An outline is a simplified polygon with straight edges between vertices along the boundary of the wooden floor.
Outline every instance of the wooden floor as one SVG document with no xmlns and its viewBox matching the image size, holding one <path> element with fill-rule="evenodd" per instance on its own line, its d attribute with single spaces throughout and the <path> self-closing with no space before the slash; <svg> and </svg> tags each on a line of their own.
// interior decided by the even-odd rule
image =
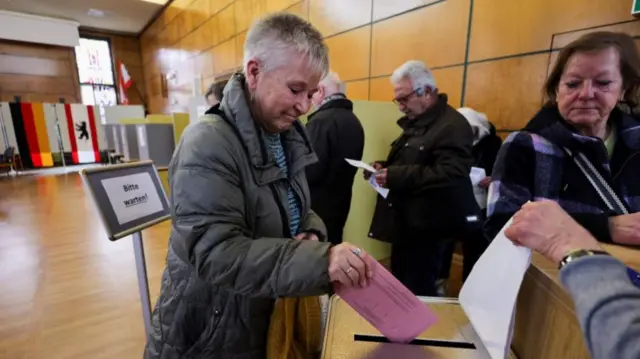
<svg viewBox="0 0 640 359">
<path fill-rule="evenodd" d="M 104 234 L 101 224 L 77 173 L 58 176 L 38 177 L 0 178 L 0 278 L 0 358 L 4 359 L 131 358 L 141 359 L 145 341 L 132 245 L 129 237 L 111 243 Z M 158 293 L 167 248 L 169 227 L 167 222 L 145 231 L 144 238 L 151 295 L 155 300 Z"/>
</svg>

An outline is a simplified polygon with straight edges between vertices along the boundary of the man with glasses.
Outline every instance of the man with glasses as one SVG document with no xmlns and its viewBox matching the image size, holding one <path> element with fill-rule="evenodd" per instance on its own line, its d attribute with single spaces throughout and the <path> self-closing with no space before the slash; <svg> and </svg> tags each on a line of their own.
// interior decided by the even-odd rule
<svg viewBox="0 0 640 359">
<path fill-rule="evenodd" d="M 365 173 L 367 180 L 372 174 L 377 184 L 391 190 L 386 199 L 379 196 L 369 235 L 374 238 L 392 243 L 391 270 L 394 275 L 418 296 L 437 296 L 436 284 L 443 253 L 448 242 L 465 234 L 473 227 L 480 226 L 479 209 L 474 197 L 469 175 L 473 159 L 472 154 L 473 133 L 471 127 L 462 115 L 448 104 L 446 94 L 439 94 L 432 72 L 420 61 L 409 61 L 395 70 L 391 77 L 395 95 L 394 102 L 405 115 L 397 122 L 402 130 L 400 137 L 393 142 L 387 160 L 373 163 L 376 173 Z"/>
</svg>

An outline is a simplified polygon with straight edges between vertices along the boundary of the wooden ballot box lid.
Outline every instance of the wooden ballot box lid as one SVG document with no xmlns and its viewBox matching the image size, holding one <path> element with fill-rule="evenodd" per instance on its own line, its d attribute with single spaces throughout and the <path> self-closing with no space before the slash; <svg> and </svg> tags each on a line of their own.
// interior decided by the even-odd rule
<svg viewBox="0 0 640 359">
<path fill-rule="evenodd" d="M 484 348 L 474 349 L 465 349 L 407 344 L 395 344 L 356 340 L 356 335 L 377 338 L 381 337 L 380 333 L 345 302 L 339 297 L 334 295 L 330 300 L 330 304 L 321 359 L 489 359 Z M 417 339 L 427 339 L 439 341 L 450 341 L 472 343 L 475 335 L 469 320 L 456 300 L 441 298 L 424 298 L 423 301 L 438 315 L 438 322 L 420 335 Z M 511 353 L 510 359 L 516 359 Z"/>
</svg>

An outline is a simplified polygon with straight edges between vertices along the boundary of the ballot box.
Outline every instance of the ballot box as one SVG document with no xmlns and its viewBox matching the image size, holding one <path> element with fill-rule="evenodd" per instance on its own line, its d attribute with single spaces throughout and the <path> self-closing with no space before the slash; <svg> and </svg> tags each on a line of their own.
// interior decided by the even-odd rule
<svg viewBox="0 0 640 359">
<path fill-rule="evenodd" d="M 389 343 L 379 332 L 338 296 L 333 296 L 330 301 L 329 309 L 321 358 L 326 359 L 491 359 L 456 299 L 451 298 L 433 298 L 429 297 L 419 298 L 438 315 L 438 322 L 429 328 L 410 344 Z M 512 352 L 508 359 L 516 359 Z"/>
</svg>

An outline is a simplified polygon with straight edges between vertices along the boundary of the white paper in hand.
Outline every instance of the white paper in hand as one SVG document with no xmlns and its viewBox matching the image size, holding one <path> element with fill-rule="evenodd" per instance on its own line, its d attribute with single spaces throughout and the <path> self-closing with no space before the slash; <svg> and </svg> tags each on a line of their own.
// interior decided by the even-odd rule
<svg viewBox="0 0 640 359">
<path fill-rule="evenodd" d="M 471 181 L 473 186 L 477 186 L 481 180 L 482 181 L 486 176 L 486 172 L 484 168 L 475 167 L 471 167 L 470 176 Z"/>
<path fill-rule="evenodd" d="M 361 161 L 350 159 L 344 159 L 351 165 L 355 167 L 363 169 L 369 172 L 373 173 L 377 172 L 377 170 L 368 164 L 365 163 Z"/>
<path fill-rule="evenodd" d="M 371 176 L 368 182 L 382 197 L 386 199 L 389 193 L 389 189 L 382 187 L 376 183 L 375 178 L 374 176 Z"/>
<path fill-rule="evenodd" d="M 459 301 L 474 328 L 490 355 L 492 359 L 505 359 L 509 353 L 513 331 L 513 321 L 515 314 L 515 306 L 519 290 L 531 258 L 531 249 L 515 246 L 504 234 L 505 229 L 509 227 L 512 221 L 510 219 L 476 263 L 460 292 Z"/>
</svg>

